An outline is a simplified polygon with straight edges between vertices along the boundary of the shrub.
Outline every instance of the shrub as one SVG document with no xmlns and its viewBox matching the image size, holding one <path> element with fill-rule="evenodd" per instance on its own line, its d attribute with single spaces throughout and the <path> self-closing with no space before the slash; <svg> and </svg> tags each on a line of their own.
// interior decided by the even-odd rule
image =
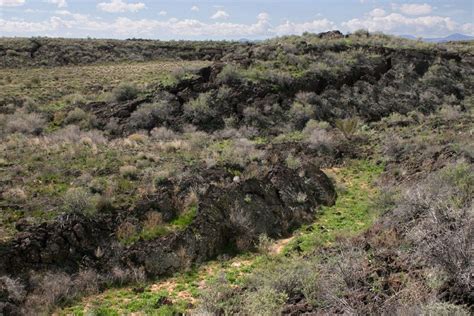
<svg viewBox="0 0 474 316">
<path fill-rule="evenodd" d="M 150 133 L 152 138 L 156 140 L 160 140 L 164 141 L 171 140 L 178 138 L 176 134 L 171 130 L 166 128 L 167 127 L 160 127 L 158 128 L 154 128 Z"/>
<path fill-rule="evenodd" d="M 96 210 L 95 205 L 93 201 L 93 196 L 89 192 L 82 188 L 70 188 L 64 195 L 62 199 L 63 203 L 63 207 L 66 212 L 76 212 L 85 214 L 90 215 L 94 214 Z"/>
<path fill-rule="evenodd" d="M 36 283 L 35 289 L 28 297 L 25 303 L 25 307 L 28 313 L 41 314 L 48 312 L 55 306 L 62 302 L 69 301 L 75 298 L 77 293 L 74 289 L 72 280 L 70 276 L 64 273 L 48 273 L 42 276 L 35 276 L 32 283 Z"/>
<path fill-rule="evenodd" d="M 119 172 L 124 178 L 127 178 L 132 180 L 136 180 L 138 177 L 138 170 L 135 166 L 129 165 L 124 166 L 120 167 Z"/>
<path fill-rule="evenodd" d="M 122 102 L 131 100 L 136 99 L 140 91 L 139 90 L 134 84 L 124 83 L 123 83 L 115 87 L 112 91 L 112 99 L 118 102 Z"/>
<path fill-rule="evenodd" d="M 351 140 L 356 132 L 358 128 L 359 124 L 359 120 L 357 118 L 353 118 L 351 119 L 342 119 L 336 120 L 335 124 L 337 128 L 341 131 L 346 139 Z"/>
<path fill-rule="evenodd" d="M 67 124 L 79 123 L 88 119 L 88 113 L 86 113 L 83 109 L 75 107 L 72 111 L 68 112 L 68 113 L 65 119 L 64 118 L 64 123 Z"/>
<path fill-rule="evenodd" d="M 2 300 L 7 300 L 17 304 L 22 302 L 26 294 L 25 288 L 23 284 L 19 280 L 13 279 L 7 276 L 2 276 L 0 279 L 0 292 L 2 296 Z"/>
<path fill-rule="evenodd" d="M 228 315 L 236 314 L 242 302 L 240 297 L 234 293 L 233 287 L 226 278 L 224 273 L 218 275 L 215 279 L 209 281 L 205 289 L 201 291 L 200 295 L 201 301 L 200 306 L 198 306 L 198 310 L 204 314 L 208 314 L 215 315 L 219 314 Z"/>
<path fill-rule="evenodd" d="M 46 121 L 41 114 L 35 113 L 28 113 L 21 109 L 12 114 L 6 116 L 5 129 L 5 133 L 13 133 L 32 134 L 37 135 L 41 134 L 45 126 Z"/>
<path fill-rule="evenodd" d="M 131 238 L 132 237 L 137 233 L 137 229 L 135 225 L 130 222 L 127 221 L 122 223 L 116 228 L 115 234 L 118 240 L 122 241 L 126 241 L 126 240 Z"/>
<path fill-rule="evenodd" d="M 258 252 L 265 255 L 269 255 L 274 241 L 265 234 L 261 234 L 258 238 L 257 248 Z"/>
<path fill-rule="evenodd" d="M 64 101 L 69 105 L 74 106 L 78 106 L 83 105 L 87 103 L 87 100 L 85 96 L 81 94 L 77 93 L 73 93 L 75 94 L 66 95 L 68 96 L 64 97 Z"/>
<path fill-rule="evenodd" d="M 228 163 L 242 165 L 240 166 L 244 167 L 251 161 L 257 160 L 263 158 L 264 152 L 255 148 L 255 144 L 251 141 L 245 138 L 241 138 L 234 141 L 226 143 L 220 149 L 219 147 L 221 160 Z M 215 150 L 213 147 L 211 150 Z"/>
<path fill-rule="evenodd" d="M 130 120 L 130 124 L 134 127 L 140 129 L 145 129 L 149 130 L 158 125 L 164 122 L 169 119 L 171 114 L 173 110 L 172 106 L 169 102 L 165 101 L 160 101 L 156 103 L 150 103 L 141 105 L 140 107 L 131 114 Z"/>
<path fill-rule="evenodd" d="M 294 170 L 299 168 L 302 166 L 301 159 L 297 157 L 294 157 L 292 153 L 290 153 L 287 157 L 285 161 L 287 166 L 287 167 Z"/>
<path fill-rule="evenodd" d="M 451 282 L 453 282 L 452 290 L 460 295 L 468 292 L 472 285 L 472 263 L 474 259 L 474 254 L 470 249 L 474 243 L 474 236 L 471 231 L 474 226 L 474 220 L 472 204 L 472 198 L 474 194 L 474 175 L 472 167 L 464 164 L 448 167 L 430 176 L 425 180 L 407 190 L 400 199 L 398 207 L 394 209 L 389 219 L 396 221 L 392 224 L 401 227 L 405 227 L 405 234 L 412 243 L 415 249 L 417 259 L 430 265 L 438 267 L 448 275 Z"/>
<path fill-rule="evenodd" d="M 210 93 L 201 93 L 197 98 L 190 101 L 184 104 L 184 114 L 194 123 L 204 122 L 213 118 L 216 113 L 215 109 L 213 108 L 212 97 Z"/>
<path fill-rule="evenodd" d="M 259 289 L 255 292 L 248 293 L 244 299 L 243 308 L 245 314 L 250 315 L 271 316 L 280 314 L 282 310 L 283 304 L 287 301 L 288 297 L 286 294 L 278 292 L 272 288 L 264 287 Z"/>
<path fill-rule="evenodd" d="M 242 74 L 242 70 L 237 66 L 232 64 L 227 64 L 217 76 L 217 82 L 220 84 L 235 84 L 240 82 L 243 78 Z"/>
</svg>

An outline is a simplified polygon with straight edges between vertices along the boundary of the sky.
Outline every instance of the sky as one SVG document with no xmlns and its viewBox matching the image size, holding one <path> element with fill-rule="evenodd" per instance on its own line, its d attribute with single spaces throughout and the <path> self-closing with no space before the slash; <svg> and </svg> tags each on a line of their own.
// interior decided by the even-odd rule
<svg viewBox="0 0 474 316">
<path fill-rule="evenodd" d="M 290 1 L 250 0 L 192 1 L 182 0 L 12 0 L 0 0 L 0 36 L 38 36 L 61 37 L 123 38 L 144 38 L 168 40 L 173 39 L 259 39 L 292 34 L 300 34 L 306 31 L 315 33 L 338 29 L 345 33 L 363 29 L 398 35 L 410 35 L 418 37 L 440 37 L 455 33 L 459 33 L 474 36 L 474 0 L 444 0 L 422 1 L 394 0 L 294 0 Z"/>
</svg>

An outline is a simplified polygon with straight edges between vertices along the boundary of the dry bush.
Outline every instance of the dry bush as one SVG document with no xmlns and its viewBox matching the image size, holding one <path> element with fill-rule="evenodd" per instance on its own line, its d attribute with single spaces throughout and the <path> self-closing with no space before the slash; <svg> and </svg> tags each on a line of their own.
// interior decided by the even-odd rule
<svg viewBox="0 0 474 316">
<path fill-rule="evenodd" d="M 23 189 L 19 187 L 13 187 L 5 190 L 2 194 L 3 199 L 14 203 L 18 203 L 26 201 L 28 197 L 27 195 Z"/>
<path fill-rule="evenodd" d="M 104 136 L 102 131 L 98 130 L 82 131 L 78 126 L 74 125 L 69 125 L 57 131 L 51 135 L 45 136 L 42 140 L 48 144 L 69 143 L 75 144 L 87 139 L 88 142 L 97 145 L 101 145 L 109 143 Z"/>
<path fill-rule="evenodd" d="M 146 230 L 151 230 L 156 227 L 162 224 L 163 222 L 163 218 L 161 213 L 155 211 L 151 211 L 146 214 L 146 218 L 143 224 L 143 228 Z"/>
<path fill-rule="evenodd" d="M 129 179 L 134 180 L 138 178 L 139 171 L 138 170 L 136 166 L 131 165 L 120 166 L 119 171 L 120 175 L 124 177 Z"/>
<path fill-rule="evenodd" d="M 64 97 L 64 100 L 68 105 L 77 106 L 83 105 L 87 103 L 87 100 L 85 96 L 81 94 L 77 93 L 73 93 L 75 94 L 71 94 Z"/>
<path fill-rule="evenodd" d="M 140 133 L 135 133 L 130 135 L 126 138 L 129 140 L 138 143 L 144 143 L 147 139 L 148 138 L 147 135 Z"/>
<path fill-rule="evenodd" d="M 64 121 L 65 124 L 78 124 L 81 128 L 86 129 L 90 128 L 97 125 L 97 121 L 96 116 L 85 111 L 80 108 L 76 107 L 76 108 L 70 111 L 65 118 Z"/>
<path fill-rule="evenodd" d="M 153 128 L 150 133 L 152 139 L 157 140 L 165 141 L 177 139 L 178 137 L 172 130 L 168 129 L 165 127 L 160 127 L 158 128 Z"/>
<path fill-rule="evenodd" d="M 241 138 L 233 141 L 230 145 L 223 148 L 220 154 L 220 157 L 224 162 L 241 165 L 244 168 L 249 162 L 261 159 L 264 155 L 264 151 L 255 148 L 255 144 L 251 141 L 245 138 Z"/>
<path fill-rule="evenodd" d="M 30 281 L 33 285 L 34 290 L 27 297 L 24 307 L 28 314 L 34 313 L 39 314 L 51 311 L 51 309 L 59 304 L 73 299 L 76 297 L 77 293 L 74 288 L 72 280 L 70 276 L 64 273 L 56 273 L 48 272 L 47 274 L 40 276 L 34 276 Z"/>
<path fill-rule="evenodd" d="M 84 270 L 72 276 L 64 273 L 57 273 L 49 272 L 43 275 L 35 275 L 30 280 L 33 290 L 27 297 L 23 308 L 24 314 L 42 314 L 50 312 L 56 306 L 64 304 L 72 301 L 83 296 L 97 293 L 99 288 L 99 278 L 96 272 L 92 270 Z"/>
<path fill-rule="evenodd" d="M 62 200 L 63 204 L 63 209 L 67 212 L 76 212 L 88 215 L 93 215 L 96 211 L 95 204 L 93 200 L 93 195 L 86 190 L 82 188 L 70 188 L 63 196 Z"/>
<path fill-rule="evenodd" d="M 7 276 L 2 276 L 0 279 L 0 293 L 2 300 L 11 302 L 17 304 L 22 303 L 26 295 L 25 287 L 19 280 L 11 278 Z M 1 313 L 1 308 L 0 311 Z"/>
<path fill-rule="evenodd" d="M 134 127 L 140 129 L 145 129 L 149 130 L 158 125 L 164 122 L 170 118 L 173 110 L 172 104 L 167 101 L 163 100 L 155 103 L 149 103 L 141 105 L 138 109 L 133 112 L 130 117 L 130 124 Z"/>
<path fill-rule="evenodd" d="M 129 238 L 130 238 L 136 234 L 137 230 L 136 226 L 132 223 L 127 221 L 125 221 L 118 226 L 115 232 L 116 237 L 120 240 L 125 240 Z"/>
<path fill-rule="evenodd" d="M 310 145 L 310 147 L 314 148 L 318 147 L 323 146 L 328 149 L 330 149 L 334 146 L 336 141 L 333 135 L 332 135 L 326 130 L 329 128 L 329 124 L 326 122 L 320 122 L 313 120 L 309 120 L 303 130 L 303 134 L 305 135 L 306 140 Z"/>
<path fill-rule="evenodd" d="M 46 124 L 46 121 L 43 116 L 37 113 L 29 113 L 24 110 L 20 109 L 13 114 L 5 116 L 5 122 L 4 131 L 8 134 L 15 133 L 30 134 L 37 135 L 41 134 Z"/>
<path fill-rule="evenodd" d="M 207 286 L 200 292 L 200 296 L 201 300 L 197 309 L 200 314 L 219 315 L 217 314 L 230 315 L 235 314 L 239 309 L 242 299 L 234 291 L 233 287 L 226 278 L 225 274 L 221 273 L 214 279 L 208 282 Z"/>
<path fill-rule="evenodd" d="M 128 269 L 117 266 L 112 268 L 111 272 L 107 276 L 107 282 L 111 285 L 117 285 L 121 286 L 132 283 L 138 283 L 143 282 L 146 278 L 145 271 L 144 267 Z"/>
<path fill-rule="evenodd" d="M 448 167 L 430 176 L 422 182 L 408 189 L 399 201 L 399 206 L 394 210 L 390 220 L 398 227 L 403 227 L 405 235 L 411 241 L 415 251 L 415 259 L 430 265 L 436 266 L 446 273 L 454 284 L 452 289 L 458 293 L 467 293 L 472 291 L 472 276 L 474 272 L 474 253 L 471 248 L 474 243 L 474 211 L 472 199 L 474 195 L 474 176 L 473 167 L 463 164 Z"/>
</svg>

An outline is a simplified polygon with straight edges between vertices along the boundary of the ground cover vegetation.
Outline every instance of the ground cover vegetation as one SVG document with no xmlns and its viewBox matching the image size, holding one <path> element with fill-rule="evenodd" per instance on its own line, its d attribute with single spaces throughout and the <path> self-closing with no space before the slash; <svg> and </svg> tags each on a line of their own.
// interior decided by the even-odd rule
<svg viewBox="0 0 474 316">
<path fill-rule="evenodd" d="M 472 43 L 434 45 L 364 32 L 347 35 L 336 32 L 276 38 L 258 43 L 125 41 L 50 39 L 0 39 L 0 310 L 5 315 L 38 314 L 112 315 L 137 314 L 297 315 L 306 313 L 327 314 L 382 314 L 467 315 L 473 312 L 473 160 L 474 60 Z"/>
</svg>

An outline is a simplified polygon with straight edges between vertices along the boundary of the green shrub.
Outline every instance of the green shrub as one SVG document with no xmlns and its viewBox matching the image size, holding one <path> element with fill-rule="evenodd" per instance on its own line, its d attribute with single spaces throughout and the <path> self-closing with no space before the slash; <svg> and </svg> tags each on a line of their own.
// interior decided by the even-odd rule
<svg viewBox="0 0 474 316">
<path fill-rule="evenodd" d="M 95 203 L 94 203 L 92 194 L 82 188 L 70 188 L 63 196 L 62 200 L 63 202 L 63 208 L 66 212 L 71 213 L 75 212 L 82 213 L 88 215 L 93 215 L 96 211 Z"/>
<path fill-rule="evenodd" d="M 221 84 L 235 84 L 241 82 L 243 78 L 242 71 L 238 66 L 231 64 L 227 64 L 217 76 L 217 82 Z"/>
<path fill-rule="evenodd" d="M 140 107 L 131 114 L 130 120 L 130 124 L 136 128 L 141 129 L 151 129 L 161 123 L 169 119 L 173 110 L 172 105 L 168 102 L 163 100 L 156 103 L 149 103 L 141 105 Z"/>
<path fill-rule="evenodd" d="M 184 104 L 184 114 L 191 120 L 196 123 L 203 122 L 212 118 L 217 113 L 213 107 L 212 97 L 210 93 L 201 93 L 197 98 L 190 101 Z"/>
<path fill-rule="evenodd" d="M 278 292 L 272 288 L 264 287 L 259 289 L 255 292 L 249 292 L 244 299 L 243 308 L 245 314 L 250 315 L 269 316 L 278 315 L 281 313 L 283 305 L 284 305 L 288 298 L 286 294 Z"/>
<path fill-rule="evenodd" d="M 290 153 L 285 160 L 287 167 L 294 170 L 300 168 L 302 165 L 301 159 L 297 157 Z"/>
<path fill-rule="evenodd" d="M 346 139 L 351 140 L 357 131 L 359 124 L 359 120 L 356 118 L 353 118 L 349 119 L 339 119 L 335 121 L 336 128 L 338 128 L 342 133 Z"/>
<path fill-rule="evenodd" d="M 123 83 L 113 89 L 112 92 L 112 97 L 114 101 L 121 102 L 127 101 L 131 100 L 136 99 L 140 91 L 139 90 L 136 86 L 137 85 L 127 83 Z"/>
<path fill-rule="evenodd" d="M 87 119 L 88 117 L 88 113 L 87 113 L 83 110 L 80 108 L 74 108 L 73 110 L 69 112 L 64 120 L 64 123 L 67 124 L 78 123 Z"/>
</svg>

